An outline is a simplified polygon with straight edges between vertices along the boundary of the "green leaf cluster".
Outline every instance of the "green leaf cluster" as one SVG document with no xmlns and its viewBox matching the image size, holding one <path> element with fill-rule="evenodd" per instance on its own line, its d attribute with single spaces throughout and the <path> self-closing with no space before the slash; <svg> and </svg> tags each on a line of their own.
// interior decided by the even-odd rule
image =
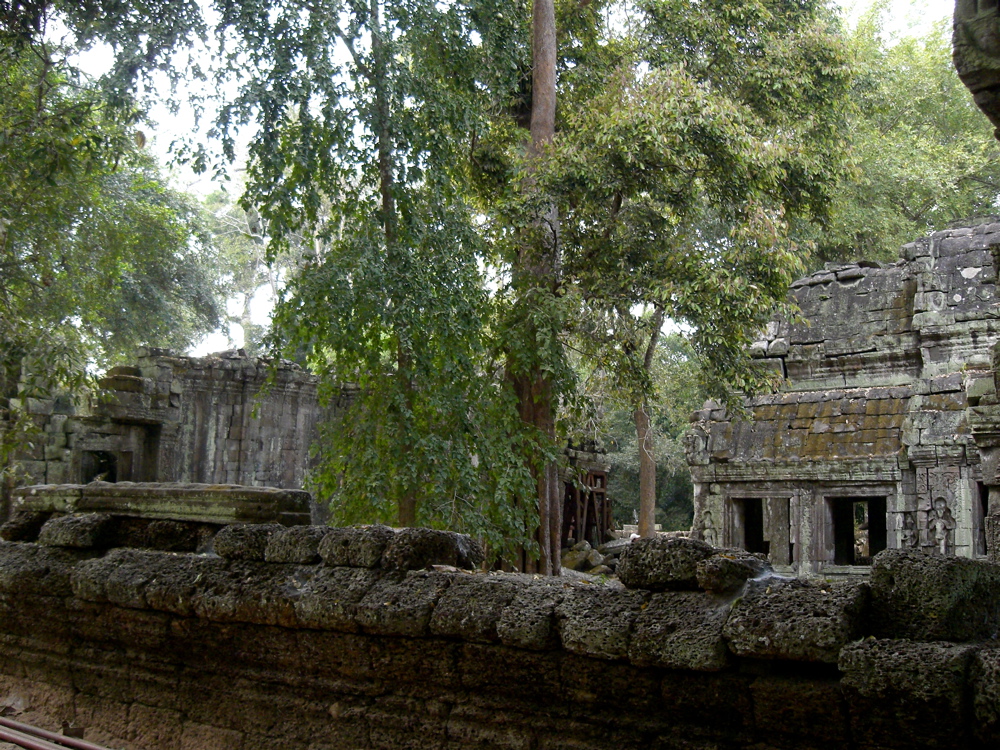
<svg viewBox="0 0 1000 750">
<path fill-rule="evenodd" d="M 50 358 L 59 350 L 67 367 L 87 362 L 105 365 L 131 355 L 139 344 L 185 347 L 195 335 L 211 330 L 218 323 L 219 305 L 210 252 L 198 231 L 198 209 L 189 199 L 169 189 L 153 160 L 136 145 L 135 119 L 105 105 L 103 98 L 70 77 L 72 72 L 50 51 L 9 47 L 0 49 L 0 307 L 6 352 L 37 356 L 48 346 Z"/>
<path fill-rule="evenodd" d="M 624 402 L 648 399 L 655 383 L 642 359 L 654 309 L 687 326 L 701 375 L 715 393 L 760 387 L 769 381 L 744 351 L 777 306 L 798 269 L 798 249 L 789 238 L 789 221 L 821 216 L 839 179 L 845 97 L 850 80 L 847 56 L 831 11 L 818 0 L 754 0 L 736 5 L 722 0 L 643 0 L 636 4 L 559 2 L 557 12 L 560 86 L 555 139 L 538 153 L 525 130 L 531 107 L 530 6 L 522 0 L 215 0 L 218 81 L 237 81 L 240 92 L 220 109 L 217 126 L 231 154 L 239 127 L 254 126 L 243 210 L 258 213 L 272 256 L 301 250 L 302 265 L 284 290 L 275 318 L 274 351 L 309 362 L 333 398 L 351 383 L 358 395 L 321 444 L 315 487 L 333 500 L 336 521 L 392 520 L 394 508 L 416 499 L 416 521 L 480 533 L 499 554 L 530 543 L 536 494 L 532 473 L 554 457 L 550 437 L 520 419 L 525 381 L 552 410 L 571 415 L 581 404 L 573 351 L 606 376 Z M 154 69 L 164 44 L 185 45 L 205 29 L 187 0 L 169 0 L 163 13 L 120 11 L 134 37 L 145 39 Z M 130 60 L 139 46 L 123 41 L 116 26 L 92 21 L 79 28 L 114 39 Z M 162 17 L 178 21 L 176 32 L 165 33 Z"/>
<path fill-rule="evenodd" d="M 941 230 L 959 221 L 995 214 L 1000 194 L 1000 149 L 990 126 L 955 73 L 951 55 L 951 21 L 944 18 L 923 35 L 889 38 L 884 29 L 886 3 L 875 3 L 847 36 L 854 75 L 851 91 L 851 107 L 845 130 L 850 170 L 834 192 L 825 226 L 797 227 L 796 234 L 816 247 L 810 263 L 819 266 L 823 261 L 894 260 L 901 245 L 931 231 Z"/>
</svg>

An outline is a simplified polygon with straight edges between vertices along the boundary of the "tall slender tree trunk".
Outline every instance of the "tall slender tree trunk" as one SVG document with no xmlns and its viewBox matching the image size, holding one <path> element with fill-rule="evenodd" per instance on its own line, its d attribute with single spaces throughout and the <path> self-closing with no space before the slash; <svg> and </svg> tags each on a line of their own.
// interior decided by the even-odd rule
<svg viewBox="0 0 1000 750">
<path fill-rule="evenodd" d="M 556 38 L 554 0 L 534 0 L 532 30 L 533 71 L 529 151 L 536 156 L 554 136 L 556 95 Z M 539 546 L 538 560 L 524 559 L 521 567 L 527 572 L 555 575 L 560 573 L 560 548 L 562 525 L 562 497 L 557 464 L 550 463 L 537 472 L 536 481 L 539 523 L 536 539 Z M 556 289 L 558 261 L 558 215 L 554 206 L 537 218 L 544 240 L 541 246 L 527 244 L 521 250 L 515 275 L 522 280 L 522 288 L 542 287 L 553 293 Z M 551 384 L 537 365 L 526 372 L 514 374 L 513 380 L 520 406 L 520 418 L 551 438 L 555 437 L 555 408 Z"/>
<path fill-rule="evenodd" d="M 653 452 L 653 435 L 647 401 L 643 400 L 639 407 L 635 409 L 634 416 L 639 454 L 640 503 L 639 507 L 638 528 L 639 537 L 647 538 L 655 535 L 656 464 Z"/>
<path fill-rule="evenodd" d="M 397 232 L 397 214 L 395 204 L 395 176 L 392 156 L 393 142 L 390 101 L 388 87 L 390 52 L 381 25 L 379 0 L 370 0 L 370 11 L 372 42 L 372 68 L 370 81 L 375 91 L 375 128 L 381 209 L 381 218 L 385 241 L 387 262 L 391 265 L 401 263 Z M 400 389 L 404 396 L 404 407 L 411 416 L 413 411 L 412 354 L 406 330 L 397 319 L 396 324 L 396 371 Z M 411 481 L 407 480 L 404 467 L 402 485 L 398 488 L 397 523 L 400 527 L 415 526 L 417 519 L 417 498 Z M 407 435 L 403 435 L 401 461 L 405 462 L 412 448 Z M 405 423 L 407 415 L 401 415 L 400 424 Z M 390 305 L 396 306 L 397 300 L 390 300 Z"/>
<path fill-rule="evenodd" d="M 655 535 L 656 467 L 654 452 L 654 435 L 651 422 L 648 400 L 643 398 L 634 411 L 634 417 L 640 461 L 640 503 L 638 525 L 639 537 L 650 537 Z M 652 319 L 652 329 L 643 362 L 644 371 L 647 375 L 651 372 L 653 360 L 663 322 L 664 314 L 662 308 L 657 308 Z"/>
</svg>

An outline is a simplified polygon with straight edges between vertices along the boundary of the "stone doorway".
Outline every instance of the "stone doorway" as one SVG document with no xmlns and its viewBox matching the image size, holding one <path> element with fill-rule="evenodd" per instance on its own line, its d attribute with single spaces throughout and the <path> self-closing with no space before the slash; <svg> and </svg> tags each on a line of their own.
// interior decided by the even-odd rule
<svg viewBox="0 0 1000 750">
<path fill-rule="evenodd" d="M 833 561 L 834 565 L 870 565 L 873 557 L 887 547 L 887 526 L 886 497 L 835 497 L 826 499 L 830 506 L 834 552 Z"/>
</svg>

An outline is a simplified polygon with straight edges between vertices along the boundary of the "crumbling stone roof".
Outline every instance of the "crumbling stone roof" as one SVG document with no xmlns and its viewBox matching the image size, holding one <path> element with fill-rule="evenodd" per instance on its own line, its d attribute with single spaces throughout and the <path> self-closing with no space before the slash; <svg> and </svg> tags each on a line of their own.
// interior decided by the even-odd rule
<svg viewBox="0 0 1000 750">
<path fill-rule="evenodd" d="M 965 420 L 966 391 L 976 380 L 989 377 L 992 345 L 1000 338 L 1000 306 L 996 296 L 994 247 L 1000 245 L 1000 223 L 984 223 L 977 226 L 943 231 L 904 246 L 897 263 L 832 265 L 795 282 L 791 292 L 802 313 L 796 320 L 774 319 L 751 352 L 787 379 L 784 391 L 747 400 L 752 421 L 733 421 L 712 401 L 694 415 L 695 427 L 688 442 L 689 462 L 695 467 L 712 467 L 728 477 L 739 475 L 739 466 L 760 463 L 789 465 L 788 472 L 801 472 L 801 464 L 819 459 L 934 462 L 944 459 L 977 460 Z"/>
</svg>

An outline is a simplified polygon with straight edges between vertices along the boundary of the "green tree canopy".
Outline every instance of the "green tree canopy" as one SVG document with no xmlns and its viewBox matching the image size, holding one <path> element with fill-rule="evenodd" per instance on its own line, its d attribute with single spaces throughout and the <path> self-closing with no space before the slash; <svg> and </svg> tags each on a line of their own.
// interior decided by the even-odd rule
<svg viewBox="0 0 1000 750">
<path fill-rule="evenodd" d="M 219 77 L 239 82 L 239 94 L 221 108 L 217 122 L 225 144 L 242 124 L 254 124 L 244 208 L 259 212 L 274 253 L 310 236 L 312 249 L 277 310 L 277 344 L 306 358 L 334 392 L 347 381 L 361 386 L 349 416 L 325 440 L 318 487 L 335 497 L 337 521 L 382 519 L 462 527 L 483 535 L 499 550 L 531 538 L 532 469 L 551 458 L 554 446 L 542 424 L 521 422 L 517 409 L 552 414 L 574 401 L 578 390 L 566 345 L 580 346 L 630 394 L 648 391 L 648 377 L 631 378 L 644 330 L 636 309 L 653 307 L 691 326 L 695 350 L 712 385 L 748 388 L 764 382 L 742 350 L 781 300 L 797 266 L 786 232 L 791 217 L 820 214 L 838 174 L 838 127 L 849 74 L 833 17 L 823 2 L 647 0 L 629 8 L 606 2 L 556 4 L 558 88 L 555 137 L 530 139 L 525 129 L 532 105 L 529 9 L 519 0 L 318 0 L 216 1 Z M 84 39 L 102 37 L 117 46 L 120 63 L 107 80 L 127 83 L 206 29 L 194 3 L 178 0 L 128 9 L 97 1 L 76 7 L 52 4 Z M 532 381 L 529 402 L 518 383 Z"/>
<path fill-rule="evenodd" d="M 155 163 L 139 146 L 134 116 L 107 106 L 103 99 L 72 76 L 72 70 L 59 62 L 57 50 L 9 46 L 0 49 L 0 314 L 3 320 L 3 350 L 7 358 L 61 352 L 60 362 L 107 364 L 130 355 L 139 344 L 153 344 L 182 347 L 217 324 L 219 299 L 211 254 L 199 229 L 197 205 L 168 188 Z"/>
<path fill-rule="evenodd" d="M 993 136 L 992 129 L 955 73 L 951 50 L 951 18 L 943 19 L 924 35 L 888 39 L 884 31 L 885 3 L 876 3 L 848 36 L 855 74 L 851 91 L 852 109 L 845 132 L 852 169 L 835 190 L 826 227 L 800 233 L 803 238 L 817 243 L 812 264 L 841 260 L 894 260 L 902 243 L 962 220 L 996 213 L 1000 192 L 1000 146 Z"/>
</svg>

